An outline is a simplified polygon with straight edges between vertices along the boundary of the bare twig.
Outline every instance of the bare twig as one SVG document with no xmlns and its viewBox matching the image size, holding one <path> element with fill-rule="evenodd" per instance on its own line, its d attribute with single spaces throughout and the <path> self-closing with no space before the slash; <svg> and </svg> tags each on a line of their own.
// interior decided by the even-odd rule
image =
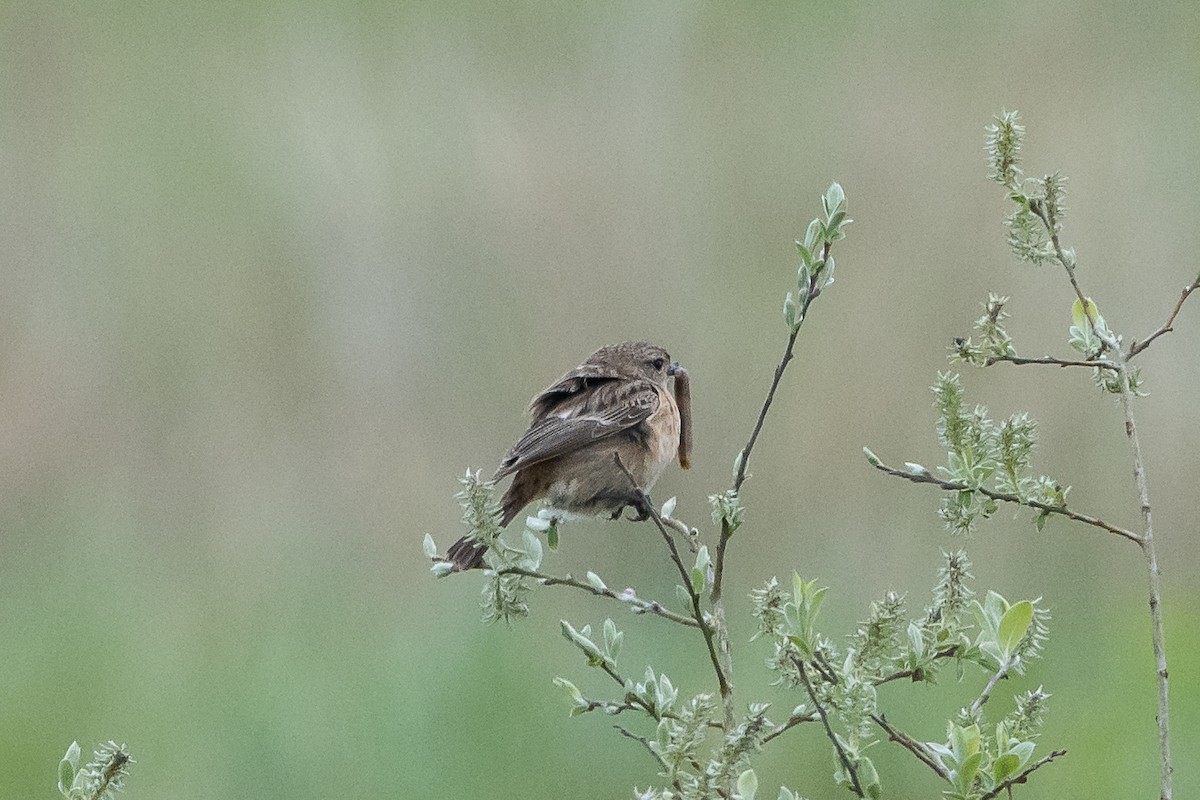
<svg viewBox="0 0 1200 800">
<path fill-rule="evenodd" d="M 1148 576 L 1152 642 L 1156 663 L 1158 713 L 1157 717 L 1160 751 L 1160 800 L 1171 800 L 1173 770 L 1170 747 L 1169 724 L 1169 688 L 1161 605 L 1161 571 L 1158 564 L 1153 534 L 1152 510 L 1142 454 L 1132 407 L 1134 394 L 1129 384 L 1128 356 L 1122 350 L 1116 337 L 1100 327 L 1090 311 L 1088 302 L 1074 275 L 1074 259 L 1067 257 L 1060 243 L 1052 211 L 1048 212 L 1044 204 L 1039 203 L 1036 208 L 1031 207 L 1043 222 L 1049 234 L 1058 261 L 1065 271 L 1093 330 L 1105 345 L 1117 367 L 1122 409 L 1125 417 L 1125 432 L 1131 447 L 1135 484 L 1138 492 L 1142 517 L 1142 534 L 1135 539 L 1143 551 Z M 1166 324 L 1148 338 L 1141 349 L 1171 327 L 1177 313 L 1196 286 L 1186 288 Z M 1131 345 L 1130 355 L 1135 351 Z"/>
<path fill-rule="evenodd" d="M 796 726 L 808 722 L 816 721 L 818 717 L 815 712 L 808 712 L 807 714 L 793 715 L 784 723 L 763 738 L 762 743 L 764 744 L 776 738 Z"/>
<path fill-rule="evenodd" d="M 988 682 L 978 698 L 972 704 L 969 711 L 970 715 L 973 717 L 979 713 L 990 698 L 991 693 L 998 682 L 1002 679 L 1006 678 L 1013 665 L 1011 659 L 1007 659 L 990 678 Z"/>
<path fill-rule="evenodd" d="M 1200 287 L 1200 276 L 1191 284 L 1184 288 L 1180 297 L 1166 322 L 1142 341 L 1133 341 L 1126 355 L 1126 361 L 1131 359 L 1146 349 L 1157 338 L 1172 331 L 1174 322 L 1184 304 L 1190 295 Z"/>
<path fill-rule="evenodd" d="M 850 779 L 852 791 L 860 798 L 864 798 L 865 794 L 860 784 L 855 766 L 851 762 L 830 724 L 825 710 L 816 697 L 815 691 L 808 677 L 805 663 L 802 659 L 794 658 L 794 662 L 798 668 L 800 677 L 821 720 L 825 729 L 827 736 L 833 744 L 840 762 Z"/>
<path fill-rule="evenodd" d="M 640 743 L 650 754 L 660 766 L 664 774 L 669 772 L 668 766 L 658 753 L 654 751 L 647 738 L 633 733 L 622 726 L 614 724 L 614 728 L 624 736 Z"/>
<path fill-rule="evenodd" d="M 788 363 L 794 358 L 794 348 L 801 326 L 806 319 L 811 302 L 821 293 L 817 273 L 812 273 L 809 278 L 808 290 L 797 314 L 798 326 L 790 334 L 782 357 L 775 370 L 773 378 L 766 397 L 761 407 L 749 440 L 741 452 L 738 461 L 738 467 L 732 486 L 734 493 L 739 492 L 746 478 L 746 473 L 751 453 L 764 425 L 767 414 L 773 402 L 774 397 Z M 717 603 L 721 597 L 725 552 L 728 542 L 733 533 L 728 524 L 723 522 L 715 560 L 714 579 L 711 596 L 712 602 Z M 824 242 L 821 259 L 827 260 L 830 252 L 831 242 Z"/>
<path fill-rule="evenodd" d="M 569 575 L 563 576 L 555 576 L 510 565 L 497 571 L 499 575 L 512 574 L 532 578 L 547 586 L 567 586 L 588 592 L 594 595 L 613 599 L 630 606 L 637 613 L 650 613 L 681 625 L 699 627 L 698 623 L 693 619 L 676 613 L 666 608 L 656 601 L 642 599 L 637 597 L 615 592 L 608 588 L 601 589 L 589 583 L 578 580 Z"/>
<path fill-rule="evenodd" d="M 913 670 L 909 669 L 895 672 L 874 680 L 872 685 L 879 686 L 889 682 L 906 678 L 911 678 L 918 681 L 918 670 Z M 938 651 L 934 656 L 934 660 L 938 659 L 952 657 L 958 654 L 959 650 L 959 645 L 953 645 Z"/>
<path fill-rule="evenodd" d="M 1056 506 L 1031 500 L 1023 499 L 1016 495 L 992 491 L 983 487 L 971 488 L 959 482 L 941 480 L 928 473 L 917 473 L 896 469 L 876 459 L 869 459 L 872 466 L 887 474 L 917 483 L 934 485 L 946 491 L 974 491 L 995 500 L 1016 504 L 1058 515 L 1104 530 L 1141 545 L 1142 537 L 1132 531 L 1112 525 L 1095 517 L 1073 511 L 1064 506 Z"/>
<path fill-rule="evenodd" d="M 614 452 L 614 461 L 630 481 L 633 493 L 638 502 L 639 511 L 644 513 L 653 521 L 663 538 L 672 560 L 680 574 L 682 583 L 690 599 L 694 618 L 703 635 L 717 679 L 719 692 L 722 700 L 727 731 L 733 729 L 734 710 L 733 706 L 732 685 L 717 653 L 717 647 L 714 640 L 714 626 L 706 622 L 699 595 L 693 587 L 690 574 L 681 559 L 677 546 L 659 514 L 654 508 L 645 492 L 640 488 L 632 474 L 624 464 L 618 453 Z"/>
<path fill-rule="evenodd" d="M 997 363 L 1010 363 L 1016 365 L 1047 365 L 1061 367 L 1081 367 L 1117 370 L 1117 366 L 1111 362 L 1103 359 L 1089 360 L 1079 360 L 1061 359 L 1049 356 L 1035 358 L 1011 356 L 994 356 L 986 359 L 983 366 L 991 366 Z"/>
<path fill-rule="evenodd" d="M 1011 797 L 1011 786 L 1026 783 L 1030 774 L 1041 767 L 1067 754 L 1067 750 L 1058 750 L 1052 752 L 1035 763 L 1018 775 L 1001 783 L 980 798 L 980 800 L 992 800 L 1000 795 L 1001 791 L 1009 790 Z"/>
<path fill-rule="evenodd" d="M 921 761 L 928 766 L 945 781 L 950 779 L 948 773 L 923 744 L 913 739 L 906 734 L 890 725 L 883 715 L 871 714 L 872 720 L 889 734 L 889 739 L 900 744 L 911 752 Z"/>
</svg>

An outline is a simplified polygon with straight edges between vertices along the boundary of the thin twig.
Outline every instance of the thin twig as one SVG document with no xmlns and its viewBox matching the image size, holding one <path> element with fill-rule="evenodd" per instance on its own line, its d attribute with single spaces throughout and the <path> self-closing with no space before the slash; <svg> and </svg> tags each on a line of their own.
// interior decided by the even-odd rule
<svg viewBox="0 0 1200 800">
<path fill-rule="evenodd" d="M 1007 659 L 992 676 L 979 696 L 972 704 L 969 711 L 970 715 L 974 717 L 979 714 L 983 707 L 988 701 L 992 692 L 999 680 L 1006 678 L 1009 671 L 1013 665 L 1011 659 Z"/>
<path fill-rule="evenodd" d="M 872 466 L 890 475 L 917 483 L 934 485 L 946 491 L 974 491 L 995 500 L 1016 504 L 1058 515 L 1104 530 L 1141 545 L 1142 537 L 1131 531 L 1111 524 L 1092 516 L 1072 511 L 1064 506 L 1056 506 L 1032 500 L 1024 499 L 1012 494 L 996 492 L 983 487 L 971 488 L 962 483 L 938 479 L 928 472 L 917 473 L 896 469 L 876 459 L 869 459 Z"/>
<path fill-rule="evenodd" d="M 676 613 L 666 608 L 656 601 L 646 600 L 615 592 L 608 588 L 601 589 L 589 583 L 577 580 L 570 576 L 555 576 L 510 565 L 497 571 L 501 575 L 510 574 L 519 575 L 535 579 L 547 586 L 566 586 L 582 590 L 597 596 L 610 598 L 632 607 L 635 613 L 650 613 L 681 625 L 699 627 L 698 623 L 693 619 Z"/>
<path fill-rule="evenodd" d="M 1184 288 L 1180 297 L 1166 322 L 1144 340 L 1132 342 L 1126 356 L 1126 361 L 1131 359 L 1146 349 L 1157 338 L 1172 331 L 1174 322 L 1184 304 L 1193 291 L 1200 289 L 1200 275 L 1195 282 Z"/>
<path fill-rule="evenodd" d="M 1156 671 L 1158 712 L 1157 717 L 1160 751 L 1160 800 L 1171 800 L 1173 770 L 1170 747 L 1169 724 L 1169 688 L 1161 605 L 1161 572 L 1158 564 L 1154 540 L 1150 498 L 1141 449 L 1132 408 L 1134 393 L 1129 384 L 1128 356 L 1123 352 L 1115 336 L 1101 328 L 1088 310 L 1088 302 L 1075 278 L 1073 259 L 1068 259 L 1061 245 L 1053 218 L 1039 203 L 1034 210 L 1046 226 L 1058 260 L 1063 267 L 1094 331 L 1110 352 L 1117 367 L 1122 409 L 1125 417 L 1125 432 L 1131 446 L 1135 484 L 1138 492 L 1142 517 L 1142 535 L 1135 537 L 1145 556 L 1149 587 L 1149 600 L 1152 634 L 1152 646 L 1156 661 Z M 1178 310 L 1191 292 L 1190 287 L 1184 293 L 1164 328 L 1170 327 Z M 1147 338 L 1147 343 L 1161 334 L 1156 332 Z"/>
<path fill-rule="evenodd" d="M 790 717 L 787 722 L 779 726 L 769 734 L 763 738 L 762 743 L 764 744 L 776 738 L 796 726 L 808 722 L 816 721 L 818 717 L 813 711 L 806 714 L 794 715 Z"/>
<path fill-rule="evenodd" d="M 906 678 L 912 678 L 918 681 L 917 674 L 922 671 L 910 669 L 895 672 L 883 677 L 875 679 L 872 685 L 879 686 L 889 682 Z M 938 659 L 952 657 L 957 655 L 959 651 L 959 645 L 953 645 L 934 654 L 934 660 Z"/>
<path fill-rule="evenodd" d="M 807 318 L 809 308 L 821 291 L 817 283 L 818 273 L 811 273 L 809 279 L 808 290 L 797 314 L 798 325 L 790 334 L 782 357 L 776 368 L 766 397 L 761 407 L 749 440 L 741 452 L 738 461 L 738 469 L 732 485 L 733 493 L 738 493 L 747 476 L 747 469 L 751 453 L 764 425 L 767 414 L 773 402 L 774 397 L 788 363 L 794 358 L 794 346 L 803 323 Z M 718 543 L 715 561 L 714 576 L 711 599 L 714 604 L 720 601 L 722 588 L 726 547 L 733 533 L 727 522 L 723 521 L 720 539 Z M 830 252 L 831 243 L 827 241 L 823 246 L 821 260 L 827 260 Z"/>
<path fill-rule="evenodd" d="M 891 725 L 883 715 L 871 714 L 872 720 L 888 733 L 890 740 L 900 744 L 911 752 L 921 761 L 928 766 L 944 780 L 949 780 L 949 774 L 941 764 L 932 756 L 924 745 Z"/>
<path fill-rule="evenodd" d="M 671 535 L 667 530 L 660 515 L 654 508 L 646 494 L 637 483 L 635 478 L 622 461 L 618 453 L 614 452 L 614 461 L 630 481 L 634 495 L 638 502 L 639 511 L 645 513 L 652 520 L 662 536 L 672 559 L 678 570 L 684 587 L 690 598 L 694 618 L 703 635 L 718 682 L 718 687 L 725 711 L 726 729 L 732 731 L 733 709 L 732 687 L 718 656 L 714 638 L 713 626 L 705 621 L 700 597 L 693 587 L 690 574 L 682 561 L 677 547 Z"/>
<path fill-rule="evenodd" d="M 819 715 L 825 729 L 827 736 L 833 744 L 841 764 L 850 778 L 852 791 L 860 798 L 865 797 L 854 766 L 849 759 L 836 734 L 830 725 L 826 711 L 817 699 L 814 689 L 807 675 L 805 663 L 802 659 L 794 658 L 794 662 L 798 668 L 800 677 Z"/>
<path fill-rule="evenodd" d="M 1079 360 L 1061 359 L 1049 356 L 1035 358 L 1011 356 L 993 356 L 986 359 L 983 366 L 991 366 L 997 363 L 1010 363 L 1016 365 L 1047 365 L 1061 367 L 1081 367 L 1117 370 L 1117 366 L 1111 362 L 1103 359 L 1089 360 Z"/>
<path fill-rule="evenodd" d="M 1030 774 L 1041 767 L 1067 754 L 1067 750 L 1058 750 L 1052 752 L 1035 763 L 1018 775 L 1001 783 L 980 798 L 980 800 L 992 800 L 998 796 L 1001 791 L 1009 790 L 1011 795 L 1011 786 L 1026 783 Z"/>
<path fill-rule="evenodd" d="M 647 738 L 638 735 L 631 732 L 620 725 L 614 724 L 614 728 L 624 736 L 642 744 L 659 765 L 664 773 L 668 773 L 669 769 L 667 764 L 657 752 L 655 752 Z"/>
</svg>

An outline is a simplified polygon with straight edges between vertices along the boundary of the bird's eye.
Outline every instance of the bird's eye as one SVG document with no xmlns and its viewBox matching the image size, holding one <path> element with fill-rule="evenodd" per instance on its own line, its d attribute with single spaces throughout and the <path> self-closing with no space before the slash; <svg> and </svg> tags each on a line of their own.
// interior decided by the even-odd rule
<svg viewBox="0 0 1200 800">
<path fill-rule="evenodd" d="M 662 370 L 665 364 L 665 360 L 661 357 L 653 360 L 652 364 L 655 370 Z"/>
</svg>

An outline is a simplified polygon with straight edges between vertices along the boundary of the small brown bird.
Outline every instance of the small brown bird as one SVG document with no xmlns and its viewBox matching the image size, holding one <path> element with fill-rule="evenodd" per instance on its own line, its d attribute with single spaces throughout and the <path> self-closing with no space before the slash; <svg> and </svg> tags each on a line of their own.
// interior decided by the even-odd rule
<svg viewBox="0 0 1200 800">
<path fill-rule="evenodd" d="M 691 445 L 690 385 L 686 371 L 662 348 L 645 342 L 627 342 L 602 348 L 530 401 L 531 426 L 504 458 L 493 479 L 515 476 L 502 499 L 502 527 L 506 527 L 528 503 L 544 497 L 552 509 L 583 515 L 609 514 L 616 520 L 627 505 L 637 508 L 641 520 L 648 516 L 640 493 L 649 491 L 669 462 L 678 456 L 682 468 L 689 468 Z M 447 558 L 460 570 L 482 567 L 485 546 L 465 536 L 448 549 Z M 668 388 L 668 379 L 674 376 L 674 394 Z M 638 491 L 631 485 L 630 474 L 636 482 Z"/>
</svg>

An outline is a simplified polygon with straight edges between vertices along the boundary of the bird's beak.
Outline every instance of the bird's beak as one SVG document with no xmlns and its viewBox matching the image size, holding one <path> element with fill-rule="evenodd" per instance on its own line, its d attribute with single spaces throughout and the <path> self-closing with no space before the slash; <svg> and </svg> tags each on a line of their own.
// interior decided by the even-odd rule
<svg viewBox="0 0 1200 800">
<path fill-rule="evenodd" d="M 670 376 L 674 376 L 684 371 L 683 367 L 676 361 L 669 366 L 666 373 Z"/>
</svg>

